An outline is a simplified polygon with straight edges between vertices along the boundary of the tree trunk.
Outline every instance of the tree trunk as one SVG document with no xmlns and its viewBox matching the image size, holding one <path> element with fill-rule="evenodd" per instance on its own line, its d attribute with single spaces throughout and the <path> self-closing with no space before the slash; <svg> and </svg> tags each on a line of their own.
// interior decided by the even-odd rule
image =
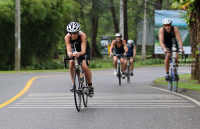
<svg viewBox="0 0 200 129">
<path fill-rule="evenodd" d="M 156 4 L 157 4 L 156 6 L 156 10 L 161 10 L 162 8 L 162 1 L 164 0 L 157 0 Z"/>
<path fill-rule="evenodd" d="M 98 10 L 98 6 L 95 2 L 95 0 L 92 0 L 92 13 L 91 18 L 92 32 L 92 43 L 91 56 L 94 57 L 101 57 L 101 54 L 97 48 L 96 41 L 97 34 L 98 28 L 98 13 L 97 15 Z"/>
<path fill-rule="evenodd" d="M 126 40 L 127 42 L 128 38 L 128 24 L 127 21 L 128 23 L 127 10 L 127 0 L 124 0 L 124 40 Z"/>
<path fill-rule="evenodd" d="M 200 45 L 200 8 L 199 4 L 200 6 L 200 1 L 198 0 L 196 0 L 195 8 L 196 10 L 196 21 L 197 29 L 196 27 L 197 31 L 196 29 L 197 35 L 197 39 L 196 48 L 197 50 L 197 45 Z M 196 77 L 195 77 L 198 81 L 199 85 L 200 83 L 200 54 L 199 52 L 196 56 L 196 60 L 197 58 L 196 63 Z"/>
<path fill-rule="evenodd" d="M 197 49 L 197 45 L 200 43 L 199 39 L 200 41 L 199 35 L 200 37 L 200 15 L 199 17 L 200 11 L 199 12 L 200 8 L 198 5 L 199 5 L 199 1 L 196 0 L 194 6 L 195 4 L 196 13 L 192 12 L 191 15 L 190 19 L 194 18 L 196 19 L 195 21 L 191 21 L 189 26 L 190 30 L 190 36 L 191 52 L 192 58 L 194 58 L 197 60 L 193 60 L 192 63 L 193 64 L 195 64 L 191 70 L 191 79 L 198 79 L 199 83 L 200 77 L 200 73 L 199 69 L 200 71 L 199 64 L 200 66 L 199 60 L 200 62 L 199 58 L 199 54 L 196 54 Z"/>
<path fill-rule="evenodd" d="M 114 24 L 115 29 L 115 33 L 118 33 L 119 31 L 119 27 L 116 19 L 116 15 L 113 3 L 113 0 L 110 0 L 111 7 L 111 11 Z"/>
</svg>

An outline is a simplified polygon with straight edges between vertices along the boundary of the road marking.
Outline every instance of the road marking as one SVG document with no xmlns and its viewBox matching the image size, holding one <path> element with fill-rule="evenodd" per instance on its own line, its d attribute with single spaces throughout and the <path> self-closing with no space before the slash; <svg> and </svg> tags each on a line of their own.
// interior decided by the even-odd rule
<svg viewBox="0 0 200 129">
<path fill-rule="evenodd" d="M 127 94 L 107 93 L 95 93 L 95 97 L 89 100 L 88 108 L 140 108 L 191 108 L 195 107 L 194 105 L 185 100 L 181 97 L 171 94 Z M 10 107 L 8 108 L 75 108 L 73 93 L 31 93 L 26 97 L 20 100 Z"/>
<path fill-rule="evenodd" d="M 38 78 L 48 77 L 57 76 L 65 76 L 63 75 L 48 75 L 50 76 L 45 76 L 35 77 L 31 79 L 30 79 L 22 91 L 9 100 L 1 104 L 0 107 L 1 108 L 5 106 L 14 101 L 26 92 L 30 87 L 33 81 Z"/>
<path fill-rule="evenodd" d="M 172 92 L 168 90 L 163 89 L 155 87 L 148 86 L 144 86 L 147 87 L 152 88 L 164 91 L 170 93 L 175 94 L 179 96 L 183 97 L 195 103 L 199 106 L 200 106 L 200 102 L 192 98 L 185 95 L 173 92 Z"/>
</svg>

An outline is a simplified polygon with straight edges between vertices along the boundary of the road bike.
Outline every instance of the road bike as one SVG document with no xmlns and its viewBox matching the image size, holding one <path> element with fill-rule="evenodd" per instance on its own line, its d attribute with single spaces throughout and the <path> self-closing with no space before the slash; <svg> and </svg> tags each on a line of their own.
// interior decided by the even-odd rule
<svg viewBox="0 0 200 129">
<path fill-rule="evenodd" d="M 121 68 L 120 57 L 125 55 L 123 54 L 116 54 L 117 58 L 118 58 L 117 61 L 117 74 L 116 74 L 119 80 L 119 85 L 121 85 L 121 81 L 122 73 Z"/>
<path fill-rule="evenodd" d="M 75 104 L 77 111 L 80 111 L 81 107 L 81 98 L 83 99 L 83 103 L 86 108 L 88 104 L 89 89 L 88 86 L 88 82 L 84 80 L 86 80 L 84 76 L 84 71 L 82 69 L 82 63 L 83 57 L 78 57 L 80 58 L 71 57 L 73 58 L 67 58 L 63 59 L 66 61 L 67 60 L 73 60 L 75 61 L 74 72 L 74 90 L 73 88 L 74 96 Z M 84 85 L 84 81 L 86 82 Z"/>
<path fill-rule="evenodd" d="M 178 84 L 179 78 L 177 72 L 177 65 L 175 57 L 176 58 L 177 47 L 176 49 L 175 44 L 175 40 L 173 37 L 172 42 L 172 50 L 169 51 L 170 55 L 171 55 L 170 58 L 170 69 L 169 73 L 170 79 L 168 81 L 168 88 L 171 92 L 172 90 L 172 86 L 173 88 L 175 93 L 176 92 L 178 91 Z M 183 52 L 182 54 L 182 60 L 184 57 Z M 179 50 L 178 52 L 180 52 Z"/>
<path fill-rule="evenodd" d="M 131 77 L 130 70 L 130 61 L 131 57 L 134 57 L 131 55 L 132 56 L 126 55 L 127 59 L 127 65 L 126 63 L 127 67 L 127 71 L 126 74 L 127 79 L 127 83 L 130 83 L 130 75 Z"/>
</svg>

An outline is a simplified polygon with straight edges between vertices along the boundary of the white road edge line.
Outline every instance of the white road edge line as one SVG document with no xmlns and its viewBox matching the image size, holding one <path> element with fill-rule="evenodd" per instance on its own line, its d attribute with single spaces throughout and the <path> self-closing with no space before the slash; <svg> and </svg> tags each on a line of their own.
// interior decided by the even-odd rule
<svg viewBox="0 0 200 129">
<path fill-rule="evenodd" d="M 177 93 L 163 89 L 155 87 L 149 86 L 145 86 L 143 87 L 147 87 L 156 89 L 164 91 L 170 93 L 183 97 L 195 103 L 199 106 L 200 106 L 200 102 L 188 96 Z"/>
</svg>

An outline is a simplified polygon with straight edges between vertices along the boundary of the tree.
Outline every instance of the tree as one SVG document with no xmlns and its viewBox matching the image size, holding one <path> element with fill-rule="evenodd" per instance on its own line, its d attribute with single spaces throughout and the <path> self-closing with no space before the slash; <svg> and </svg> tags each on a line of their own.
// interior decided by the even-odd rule
<svg viewBox="0 0 200 129">
<path fill-rule="evenodd" d="M 190 38 L 191 52 L 192 58 L 196 60 L 194 60 L 193 59 L 192 64 L 195 64 L 195 69 L 192 69 L 191 72 L 191 78 L 193 79 L 197 79 L 199 84 L 200 82 L 200 54 L 197 53 L 197 46 L 200 45 L 200 5 L 200 1 L 198 0 L 174 0 L 174 2 L 172 6 L 175 8 L 184 9 L 182 10 L 188 11 L 187 16 L 185 19 L 188 24 L 189 24 L 190 34 Z"/>
<path fill-rule="evenodd" d="M 118 23 L 116 19 L 116 16 L 114 7 L 113 0 L 110 0 L 111 8 L 112 16 L 115 30 L 115 33 L 118 33 L 119 32 L 119 28 Z"/>
</svg>

